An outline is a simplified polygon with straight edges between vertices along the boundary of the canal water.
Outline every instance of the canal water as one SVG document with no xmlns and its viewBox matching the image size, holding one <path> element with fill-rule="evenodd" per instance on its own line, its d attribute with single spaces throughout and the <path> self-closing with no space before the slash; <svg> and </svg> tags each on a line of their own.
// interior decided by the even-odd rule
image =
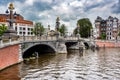
<svg viewBox="0 0 120 80">
<path fill-rule="evenodd" d="M 83 54 L 76 50 L 72 50 L 67 54 L 59 54 L 53 55 L 55 54 L 50 54 L 40 55 L 40 58 L 34 60 L 26 61 L 22 63 L 11 67 L 0 72 L 0 80 L 120 80 L 120 49 L 118 48 L 107 48 L 105 49 L 100 49 L 99 51 L 85 50 Z"/>
</svg>

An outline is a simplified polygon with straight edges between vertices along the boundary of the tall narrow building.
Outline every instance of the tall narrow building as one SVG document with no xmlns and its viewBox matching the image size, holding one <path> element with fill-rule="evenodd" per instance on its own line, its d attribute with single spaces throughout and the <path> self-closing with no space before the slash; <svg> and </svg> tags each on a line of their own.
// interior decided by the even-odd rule
<svg viewBox="0 0 120 80">
<path fill-rule="evenodd" d="M 95 26 L 97 30 L 97 35 L 98 33 L 97 38 L 98 38 L 102 37 L 99 35 L 103 34 L 106 34 L 106 40 L 117 40 L 118 35 L 120 26 L 119 27 L 120 22 L 118 18 L 110 16 L 105 20 L 98 16 L 95 21 Z"/>
<path fill-rule="evenodd" d="M 96 34 L 96 37 L 99 38 L 100 38 L 101 31 L 100 30 L 101 26 L 100 28 L 101 24 L 102 18 L 98 16 L 97 17 L 95 21 Z"/>
</svg>

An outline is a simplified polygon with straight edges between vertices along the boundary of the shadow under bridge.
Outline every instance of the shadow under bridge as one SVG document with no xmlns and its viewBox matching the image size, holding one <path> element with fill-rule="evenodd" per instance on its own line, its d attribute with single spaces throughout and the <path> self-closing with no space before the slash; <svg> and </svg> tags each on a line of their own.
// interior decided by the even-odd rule
<svg viewBox="0 0 120 80">
<path fill-rule="evenodd" d="M 65 44 L 67 48 L 68 49 L 72 49 L 77 45 L 78 42 L 76 41 L 74 42 L 66 42 Z M 73 48 L 72 48 L 72 47 L 73 47 Z"/>
<path fill-rule="evenodd" d="M 23 58 L 28 58 L 34 56 L 36 56 L 36 52 L 38 56 L 43 54 L 50 53 L 56 53 L 56 49 L 50 45 L 48 44 L 36 44 L 34 45 L 33 45 L 29 47 L 25 50 L 24 50 L 23 54 Z"/>
</svg>

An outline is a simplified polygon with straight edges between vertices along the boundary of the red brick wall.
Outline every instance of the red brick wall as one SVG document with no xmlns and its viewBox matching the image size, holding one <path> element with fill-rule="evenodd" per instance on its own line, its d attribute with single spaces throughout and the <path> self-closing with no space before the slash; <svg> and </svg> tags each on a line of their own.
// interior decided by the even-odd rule
<svg viewBox="0 0 120 80">
<path fill-rule="evenodd" d="M 103 46 L 108 47 L 114 47 L 112 48 L 116 47 L 120 47 L 120 42 L 114 42 L 102 41 L 96 41 L 96 44 L 100 47 L 105 47 Z"/>
<path fill-rule="evenodd" d="M 0 70 L 4 68 L 19 62 L 19 44 L 14 45 L 10 46 L 0 49 Z"/>
</svg>

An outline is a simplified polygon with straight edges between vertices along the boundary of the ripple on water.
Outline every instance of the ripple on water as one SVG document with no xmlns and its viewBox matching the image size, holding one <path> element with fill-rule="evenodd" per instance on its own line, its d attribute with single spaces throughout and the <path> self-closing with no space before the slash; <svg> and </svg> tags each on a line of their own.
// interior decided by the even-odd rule
<svg viewBox="0 0 120 80">
<path fill-rule="evenodd" d="M 58 55 L 50 57 L 50 55 L 45 55 L 48 56 L 42 59 L 38 59 L 38 63 L 35 63 L 35 61 L 33 61 L 35 65 L 31 64 L 33 63 L 31 62 L 28 64 L 24 63 L 19 66 L 23 65 L 22 66 L 20 69 L 19 68 L 21 75 L 20 74 L 21 80 L 120 80 L 120 52 L 116 49 L 101 49 L 98 51 L 93 52 L 89 50 L 81 56 L 79 56 L 79 53 L 73 51 L 73 53 L 69 53 L 66 55 Z M 2 75 L 0 74 L 0 80 L 6 80 L 2 78 L 1 77 Z M 13 73 L 13 68 L 12 71 Z M 4 73 L 3 75 L 5 76 Z M 7 75 L 6 77 L 8 77 Z"/>
</svg>

